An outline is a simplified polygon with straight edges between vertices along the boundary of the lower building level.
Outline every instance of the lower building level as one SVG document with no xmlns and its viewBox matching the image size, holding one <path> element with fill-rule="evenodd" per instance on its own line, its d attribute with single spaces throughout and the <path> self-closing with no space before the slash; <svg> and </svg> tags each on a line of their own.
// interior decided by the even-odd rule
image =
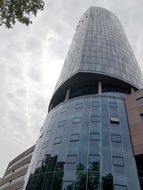
<svg viewBox="0 0 143 190">
<path fill-rule="evenodd" d="M 28 173 L 25 180 L 26 181 L 25 189 L 28 190 L 114 190 L 140 190 L 140 186 L 134 154 L 130 135 L 130 131 L 125 104 L 124 97 L 127 96 L 123 93 L 111 92 L 101 94 L 81 96 L 69 99 L 53 108 L 49 113 L 41 129 L 41 133 L 35 149 Z"/>
</svg>

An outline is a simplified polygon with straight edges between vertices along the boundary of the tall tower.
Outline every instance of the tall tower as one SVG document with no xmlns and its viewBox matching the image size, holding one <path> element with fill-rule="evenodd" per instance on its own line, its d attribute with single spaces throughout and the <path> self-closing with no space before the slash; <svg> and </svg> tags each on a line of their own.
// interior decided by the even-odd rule
<svg viewBox="0 0 143 190">
<path fill-rule="evenodd" d="M 114 190 L 140 190 L 139 182 L 135 160 L 132 149 L 130 134 L 124 101 L 124 97 L 140 88 L 142 84 L 141 73 L 132 50 L 129 44 L 120 22 L 111 12 L 105 9 L 97 7 L 90 7 L 81 18 L 79 22 L 71 45 L 49 106 L 49 112 L 41 129 L 41 133 L 37 142 L 35 150 L 30 167 L 26 176 L 25 185 L 25 190 Z"/>
</svg>

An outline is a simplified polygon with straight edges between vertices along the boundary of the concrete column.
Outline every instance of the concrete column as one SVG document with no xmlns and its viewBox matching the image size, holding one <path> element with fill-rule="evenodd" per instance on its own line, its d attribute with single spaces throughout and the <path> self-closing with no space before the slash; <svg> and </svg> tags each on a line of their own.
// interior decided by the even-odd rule
<svg viewBox="0 0 143 190">
<path fill-rule="evenodd" d="M 100 81 L 98 81 L 98 94 L 101 94 L 102 92 L 102 82 Z"/>
<path fill-rule="evenodd" d="M 68 89 L 66 94 L 65 101 L 69 99 L 70 91 L 70 89 Z"/>
<path fill-rule="evenodd" d="M 131 93 L 134 93 L 134 89 L 132 87 L 131 89 Z"/>
</svg>

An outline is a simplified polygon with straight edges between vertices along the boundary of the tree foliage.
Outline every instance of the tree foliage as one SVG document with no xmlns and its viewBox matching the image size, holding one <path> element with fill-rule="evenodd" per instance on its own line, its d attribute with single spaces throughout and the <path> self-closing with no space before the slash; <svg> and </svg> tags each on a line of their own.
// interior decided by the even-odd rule
<svg viewBox="0 0 143 190">
<path fill-rule="evenodd" d="M 38 11 L 39 10 L 43 10 L 44 8 L 44 1 L 42 0 L 0 0 L 0 25 L 5 25 L 5 27 L 10 28 L 14 27 L 13 26 L 16 22 L 17 21 L 23 24 L 28 25 L 32 23 L 30 16 L 32 15 L 36 16 Z"/>
</svg>

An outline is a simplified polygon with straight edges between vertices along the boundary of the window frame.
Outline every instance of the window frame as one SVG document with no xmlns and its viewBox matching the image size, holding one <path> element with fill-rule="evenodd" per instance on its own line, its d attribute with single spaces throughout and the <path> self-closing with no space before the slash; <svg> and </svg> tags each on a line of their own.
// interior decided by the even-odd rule
<svg viewBox="0 0 143 190">
<path fill-rule="evenodd" d="M 100 133 L 94 132 L 95 133 L 90 133 L 90 141 L 100 141 Z M 95 138 L 95 139 L 91 137 L 93 135 L 97 135 L 98 138 Z"/>
<path fill-rule="evenodd" d="M 77 117 L 79 116 L 75 117 L 74 116 L 72 123 L 74 124 L 81 123 L 81 118 L 82 117 Z M 79 121 L 77 120 L 76 122 L 76 119 L 80 119 Z"/>
<path fill-rule="evenodd" d="M 65 124 L 65 120 L 62 120 L 58 122 L 58 126 L 57 127 L 59 128 L 64 126 Z"/>
<path fill-rule="evenodd" d="M 91 122 L 100 122 L 100 116 L 91 116 Z M 96 118 L 95 120 L 93 119 Z"/>
<path fill-rule="evenodd" d="M 57 136 L 59 137 L 55 137 L 54 140 L 53 144 L 56 145 L 56 144 L 60 144 L 62 140 L 62 136 Z M 59 141 L 55 141 L 55 140 L 59 139 L 61 139 Z"/>
<path fill-rule="evenodd" d="M 99 159 L 94 162 L 99 161 L 100 162 L 100 155 L 96 154 L 89 154 L 88 157 L 88 163 L 91 164 L 95 161 L 90 161 L 90 157 L 94 156 L 99 158 Z"/>
<path fill-rule="evenodd" d="M 70 142 L 80 141 L 79 140 L 80 134 L 71 134 L 70 138 Z M 75 139 L 72 139 L 73 136 L 77 136 L 79 138 Z"/>
<path fill-rule="evenodd" d="M 114 166 L 124 167 L 125 166 L 124 163 L 124 157 L 118 156 L 112 156 L 112 161 Z M 114 159 L 122 159 L 122 164 L 115 163 L 118 161 Z"/>
<path fill-rule="evenodd" d="M 121 143 L 122 142 L 121 135 L 117 134 L 111 134 L 111 140 L 112 142 Z M 113 139 L 115 136 L 117 137 L 121 137 L 120 138 L 119 140 Z"/>
<path fill-rule="evenodd" d="M 118 108 L 118 106 L 117 102 L 109 102 L 109 107 L 112 108 Z"/>
<path fill-rule="evenodd" d="M 96 101 L 92 101 L 92 107 L 100 107 L 100 102 Z"/>
<path fill-rule="evenodd" d="M 79 109 L 83 108 L 83 103 L 76 103 L 75 105 L 75 109 Z"/>
<path fill-rule="evenodd" d="M 68 111 L 68 107 L 66 106 L 62 108 L 61 113 L 64 113 Z"/>
</svg>

